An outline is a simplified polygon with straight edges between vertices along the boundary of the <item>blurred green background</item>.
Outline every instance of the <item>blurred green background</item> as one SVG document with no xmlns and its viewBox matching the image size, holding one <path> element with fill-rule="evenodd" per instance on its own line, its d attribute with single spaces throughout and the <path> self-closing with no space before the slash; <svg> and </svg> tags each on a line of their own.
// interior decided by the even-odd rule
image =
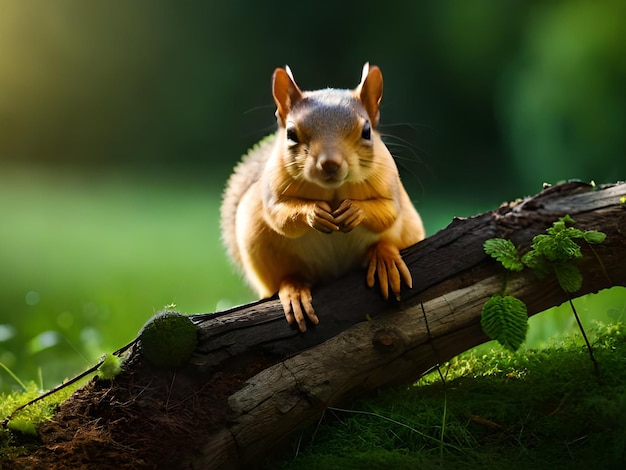
<svg viewBox="0 0 626 470">
<path fill-rule="evenodd" d="M 540 191 L 542 183 L 575 178 L 610 183 L 626 177 L 626 39 L 626 2 L 480 0 L 315 2 L 102 1 L 58 0 L 54 2 L 0 1 L 0 361 L 22 380 L 36 380 L 48 388 L 132 339 L 144 321 L 168 303 L 185 312 L 207 312 L 254 299 L 229 264 L 219 241 L 218 218 L 220 194 L 229 172 L 244 151 L 276 127 L 269 80 L 274 68 L 289 63 L 301 88 L 355 87 L 365 60 L 380 66 L 386 79 L 380 128 L 398 161 L 403 179 L 431 234 L 448 224 L 454 216 L 467 216 L 495 208 L 503 201 Z M 616 289 L 580 300 L 585 321 L 625 319 L 625 290 Z M 573 324 L 569 311 L 557 309 L 532 324 L 528 343 L 535 346 Z M 0 367 L 0 392 L 17 385 Z"/>
</svg>

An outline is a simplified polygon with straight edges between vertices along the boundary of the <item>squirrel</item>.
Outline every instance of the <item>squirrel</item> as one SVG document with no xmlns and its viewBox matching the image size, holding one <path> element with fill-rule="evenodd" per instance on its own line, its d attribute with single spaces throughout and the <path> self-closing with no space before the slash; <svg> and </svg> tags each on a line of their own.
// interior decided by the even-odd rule
<svg viewBox="0 0 626 470">
<path fill-rule="evenodd" d="M 304 92 L 298 87 L 288 66 L 274 70 L 272 88 L 279 130 L 253 147 L 237 166 L 227 183 L 221 208 L 222 239 L 231 258 L 241 268 L 249 283 L 263 299 L 277 292 L 289 325 L 296 323 L 301 332 L 306 332 L 306 317 L 315 326 L 319 321 L 312 304 L 311 287 L 320 282 L 331 280 L 357 267 L 367 267 L 366 282 L 371 289 L 378 280 L 383 297 L 387 300 L 390 289 L 398 300 L 402 281 L 412 288 L 412 277 L 399 252 L 425 238 L 422 221 L 400 180 L 395 161 L 376 130 L 379 120 L 379 107 L 383 90 L 382 74 L 379 68 L 365 63 L 361 80 L 354 90 L 330 88 Z"/>
</svg>

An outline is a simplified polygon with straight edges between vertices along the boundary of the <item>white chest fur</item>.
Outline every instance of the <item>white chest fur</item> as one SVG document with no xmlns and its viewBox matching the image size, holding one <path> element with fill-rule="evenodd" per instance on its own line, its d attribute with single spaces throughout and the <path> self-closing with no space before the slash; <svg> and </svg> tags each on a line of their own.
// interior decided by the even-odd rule
<svg viewBox="0 0 626 470">
<path fill-rule="evenodd" d="M 312 281 L 335 278 L 354 268 L 360 267 L 363 263 L 367 249 L 378 240 L 379 235 L 371 232 L 362 227 L 358 227 L 348 233 L 338 232 L 327 234 L 314 230 L 310 230 L 302 237 L 295 239 L 284 238 L 282 242 L 285 257 L 292 257 L 300 274 Z"/>
</svg>

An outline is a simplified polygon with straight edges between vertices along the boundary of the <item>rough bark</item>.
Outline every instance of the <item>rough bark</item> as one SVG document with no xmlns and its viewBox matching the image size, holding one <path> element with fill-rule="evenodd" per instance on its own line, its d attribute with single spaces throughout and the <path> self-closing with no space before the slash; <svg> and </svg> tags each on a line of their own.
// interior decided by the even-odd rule
<svg viewBox="0 0 626 470">
<path fill-rule="evenodd" d="M 212 315 L 197 315 L 200 344 L 190 365 L 176 371 L 157 371 L 143 363 L 138 347 L 131 352 L 124 372 L 112 382 L 95 381 L 66 402 L 55 421 L 42 430 L 42 434 L 70 426 L 63 421 L 83 413 L 85 418 L 71 423 L 83 430 L 106 428 L 108 441 L 99 445 L 113 455 L 122 448 L 133 449 L 136 460 L 131 465 L 150 468 L 174 464 L 179 468 L 237 468 L 258 463 L 278 444 L 317 419 L 326 407 L 366 395 L 370 391 L 393 384 L 409 383 L 434 366 L 486 340 L 479 323 L 483 303 L 502 289 L 503 269 L 483 252 L 483 241 L 495 237 L 511 238 L 520 247 L 528 247 L 534 235 L 542 232 L 560 217 L 568 213 L 582 230 L 600 230 L 608 235 L 605 242 L 592 248 L 584 245 L 579 267 L 585 279 L 577 296 L 626 283 L 626 204 L 620 199 L 626 196 L 626 183 L 597 188 L 580 183 L 569 183 L 548 188 L 534 197 L 501 206 L 498 210 L 466 219 L 455 219 L 448 227 L 403 253 L 413 275 L 414 288 L 403 292 L 402 301 L 384 301 L 376 289 L 366 289 L 362 272 L 353 273 L 331 284 L 317 287 L 312 294 L 321 324 L 302 334 L 287 326 L 278 300 L 267 300 Z M 525 301 L 530 316 L 568 300 L 553 279 L 538 280 L 532 273 L 508 275 L 507 292 Z M 42 462 L 54 451 L 48 442 L 29 462 Z M 75 457 L 75 453 L 77 429 L 62 451 Z M 109 457 L 113 467 L 124 468 L 127 460 Z M 57 434 L 53 439 L 57 455 L 62 444 Z M 73 468 L 94 462 L 73 459 Z M 137 432 L 144 438 L 132 441 Z M 123 429 L 135 426 L 132 434 Z"/>
</svg>

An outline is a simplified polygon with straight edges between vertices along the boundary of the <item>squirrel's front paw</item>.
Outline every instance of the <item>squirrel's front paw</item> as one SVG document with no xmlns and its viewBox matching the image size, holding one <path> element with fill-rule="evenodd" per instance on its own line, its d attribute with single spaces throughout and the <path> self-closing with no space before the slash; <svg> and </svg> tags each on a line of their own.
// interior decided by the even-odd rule
<svg viewBox="0 0 626 470">
<path fill-rule="evenodd" d="M 354 201 L 346 198 L 332 214 L 335 224 L 344 232 L 348 232 L 352 230 L 362 222 L 364 218 L 363 212 Z"/>
<path fill-rule="evenodd" d="M 330 205 L 324 201 L 316 202 L 312 207 L 312 211 L 307 215 L 307 224 L 313 228 L 324 233 L 331 233 L 339 230 L 339 228 L 335 221 Z"/>
<path fill-rule="evenodd" d="M 297 279 L 291 278 L 287 278 L 281 282 L 278 294 L 288 323 L 291 325 L 296 322 L 300 331 L 305 333 L 306 327 L 305 314 L 314 325 L 318 325 L 319 321 L 312 305 L 312 298 L 310 288 L 303 282 Z"/>
<path fill-rule="evenodd" d="M 377 276 L 383 296 L 386 300 L 389 295 L 389 286 L 397 299 L 400 300 L 400 289 L 402 280 L 410 289 L 412 286 L 412 277 L 410 272 L 403 260 L 397 247 L 384 241 L 381 241 L 370 247 L 366 255 L 366 262 L 368 266 L 366 279 L 369 287 L 373 287 L 375 283 L 375 274 Z"/>
</svg>

